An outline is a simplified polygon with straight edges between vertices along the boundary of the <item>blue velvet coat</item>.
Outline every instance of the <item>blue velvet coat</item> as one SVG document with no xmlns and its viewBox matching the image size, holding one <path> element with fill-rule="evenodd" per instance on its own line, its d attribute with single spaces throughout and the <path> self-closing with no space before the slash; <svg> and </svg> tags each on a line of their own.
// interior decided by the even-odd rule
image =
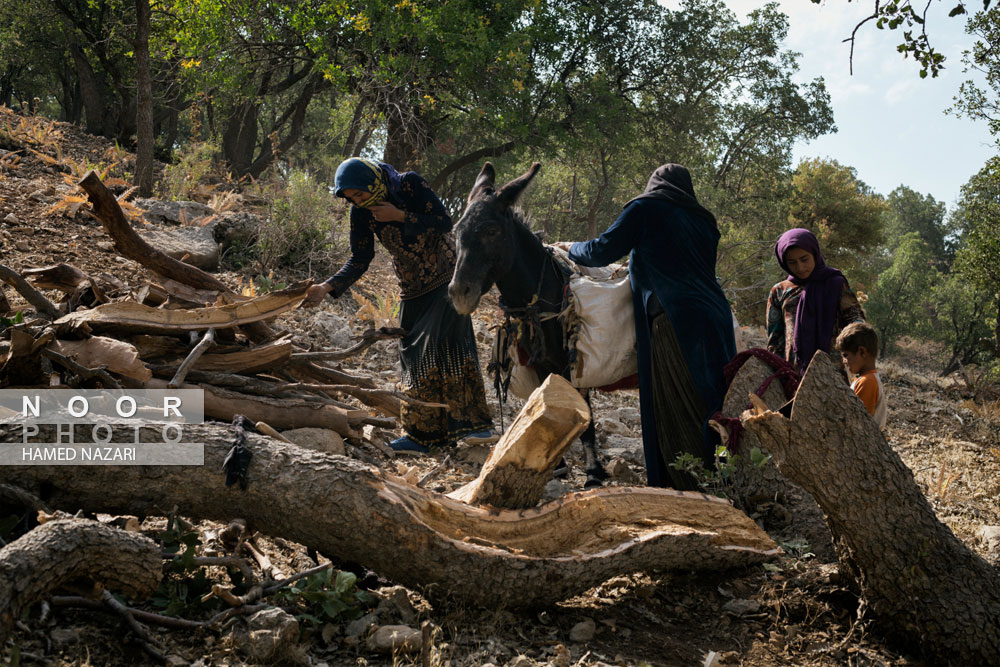
<svg viewBox="0 0 1000 667">
<path fill-rule="evenodd" d="M 654 293 L 673 326 L 688 368 L 708 410 L 703 426 L 706 463 L 712 462 L 715 434 L 706 426 L 709 416 L 721 408 L 726 390 L 722 367 L 736 355 L 731 309 L 716 277 L 716 255 L 720 235 L 716 227 L 705 219 L 667 201 L 652 199 L 638 199 L 627 205 L 621 214 L 601 236 L 593 240 L 573 244 L 569 253 L 572 260 L 585 266 L 605 266 L 629 253 L 629 267 L 635 312 L 642 430 L 648 482 L 652 487 L 669 485 L 669 477 L 660 451 L 655 423 L 648 307 L 650 296 Z"/>
</svg>

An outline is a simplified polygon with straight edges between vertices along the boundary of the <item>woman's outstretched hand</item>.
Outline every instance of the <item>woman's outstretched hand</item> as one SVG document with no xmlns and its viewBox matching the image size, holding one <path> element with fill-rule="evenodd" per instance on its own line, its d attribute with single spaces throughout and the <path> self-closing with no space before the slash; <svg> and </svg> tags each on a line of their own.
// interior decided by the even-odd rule
<svg viewBox="0 0 1000 667">
<path fill-rule="evenodd" d="M 312 308 L 318 306 L 322 301 L 324 297 L 332 291 L 332 286 L 325 282 L 311 285 L 306 291 L 305 296 L 298 308 Z"/>
<path fill-rule="evenodd" d="M 399 209 L 391 203 L 382 202 L 368 207 L 372 213 L 375 220 L 381 222 L 405 222 L 405 212 Z"/>
</svg>

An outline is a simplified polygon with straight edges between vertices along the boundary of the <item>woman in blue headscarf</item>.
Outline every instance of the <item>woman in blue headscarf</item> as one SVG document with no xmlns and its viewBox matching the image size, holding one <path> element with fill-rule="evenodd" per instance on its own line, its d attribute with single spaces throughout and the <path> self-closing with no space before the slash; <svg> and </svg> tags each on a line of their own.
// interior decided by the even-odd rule
<svg viewBox="0 0 1000 667">
<path fill-rule="evenodd" d="M 840 354 L 831 348 L 840 331 L 850 323 L 866 320 L 864 311 L 842 272 L 826 265 L 818 240 L 812 232 L 803 228 L 793 228 L 783 233 L 776 243 L 774 252 L 780 266 L 789 275 L 771 288 L 767 304 L 766 323 L 768 338 L 767 347 L 769 351 L 784 358 L 798 370 L 803 373 L 817 350 L 831 353 L 835 364 L 840 367 Z"/>
<path fill-rule="evenodd" d="M 390 252 L 401 290 L 400 325 L 407 333 L 399 344 L 404 388 L 407 394 L 424 402 L 448 404 L 448 410 L 403 404 L 401 418 L 405 435 L 389 444 L 395 451 L 427 453 L 430 446 L 448 446 L 460 439 L 475 443 L 494 439 L 470 316 L 457 314 L 448 297 L 446 288 L 455 268 L 455 250 L 451 218 L 427 182 L 417 172 L 398 173 L 391 165 L 352 157 L 340 164 L 335 176 L 335 194 L 350 201 L 350 257 L 341 270 L 326 281 L 310 286 L 302 305 L 309 308 L 318 305 L 327 294 L 337 298 L 364 274 L 375 254 L 374 237 Z"/>
</svg>

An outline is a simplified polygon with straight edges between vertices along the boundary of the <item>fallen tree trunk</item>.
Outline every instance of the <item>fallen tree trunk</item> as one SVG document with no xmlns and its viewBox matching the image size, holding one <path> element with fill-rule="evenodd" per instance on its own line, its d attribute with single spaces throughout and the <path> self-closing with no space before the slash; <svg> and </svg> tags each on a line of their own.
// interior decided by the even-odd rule
<svg viewBox="0 0 1000 667">
<path fill-rule="evenodd" d="M 796 394 L 790 420 L 771 410 L 758 415 L 744 414 L 743 424 L 762 441 L 784 475 L 810 492 L 820 505 L 837 540 L 838 555 L 846 568 L 855 573 L 866 604 L 887 635 L 911 647 L 915 642 L 928 660 L 938 664 L 999 665 L 1000 657 L 1000 578 L 997 571 L 953 535 L 938 519 L 910 471 L 894 451 L 825 353 L 816 353 Z"/>
<path fill-rule="evenodd" d="M 222 462 L 233 443 L 233 431 L 222 426 L 190 425 L 184 428 L 185 441 L 204 443 L 204 466 L 91 466 L 85 476 L 71 466 L 0 466 L 0 482 L 47 488 L 46 502 L 59 509 L 153 516 L 174 505 L 187 518 L 223 521 L 244 517 L 254 529 L 310 546 L 327 556 L 359 563 L 401 584 L 422 589 L 433 599 L 454 599 L 471 605 L 524 607 L 553 604 L 619 574 L 654 569 L 713 570 L 762 562 L 780 553 L 773 542 L 750 519 L 723 500 L 701 494 L 642 488 L 608 488 L 573 494 L 531 510 L 497 512 L 471 506 L 409 484 L 353 459 L 321 453 L 250 434 L 247 443 L 253 454 L 247 491 L 225 486 Z M 18 430 L 0 426 L 0 441 L 20 440 Z M 143 440 L 161 438 L 156 428 L 143 428 Z"/>
<path fill-rule="evenodd" d="M 448 495 L 453 498 L 473 505 L 488 505 L 511 509 L 532 507 L 538 503 L 557 463 L 570 444 L 590 423 L 590 411 L 581 395 L 567 380 L 556 374 L 550 374 L 543 384 L 532 393 L 514 421 L 493 448 L 476 479 Z"/>
<path fill-rule="evenodd" d="M 36 528 L 0 550 L 0 644 L 23 610 L 53 590 L 75 579 L 86 578 L 102 583 L 107 588 L 123 592 L 132 597 L 143 598 L 155 591 L 160 581 L 162 566 L 160 546 L 145 536 L 113 528 L 94 521 L 70 519 L 50 521 Z"/>
</svg>

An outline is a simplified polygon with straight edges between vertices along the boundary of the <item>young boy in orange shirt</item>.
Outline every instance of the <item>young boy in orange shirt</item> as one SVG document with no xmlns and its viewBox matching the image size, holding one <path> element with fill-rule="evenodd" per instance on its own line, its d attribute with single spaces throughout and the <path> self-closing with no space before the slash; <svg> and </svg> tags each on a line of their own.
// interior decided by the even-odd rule
<svg viewBox="0 0 1000 667">
<path fill-rule="evenodd" d="M 873 327 L 865 322 L 854 322 L 845 327 L 838 336 L 836 344 L 841 353 L 844 364 L 851 373 L 857 376 L 851 385 L 852 389 L 881 428 L 885 427 L 887 419 L 887 412 L 884 388 L 876 367 L 878 348 L 878 336 Z"/>
</svg>

